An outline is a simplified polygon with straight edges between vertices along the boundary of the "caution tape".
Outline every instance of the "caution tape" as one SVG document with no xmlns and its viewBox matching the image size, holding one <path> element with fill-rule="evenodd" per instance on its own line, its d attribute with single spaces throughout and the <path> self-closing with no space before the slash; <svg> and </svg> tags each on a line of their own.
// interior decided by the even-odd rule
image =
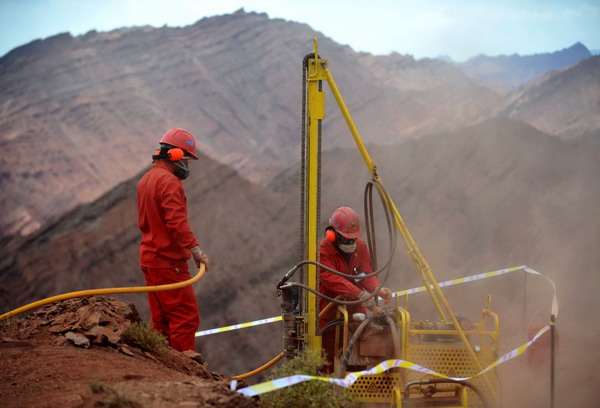
<svg viewBox="0 0 600 408">
<path fill-rule="evenodd" d="M 551 310 L 551 314 L 557 317 L 559 309 L 558 305 L 557 292 L 556 285 L 554 281 L 542 274 L 526 266 L 523 267 L 523 268 L 525 272 L 543 277 L 544 278 L 550 283 L 553 288 L 554 292 L 552 302 Z"/>
<path fill-rule="evenodd" d="M 438 284 L 439 287 L 444 287 L 451 286 L 474 281 L 501 275 L 521 270 L 525 270 L 529 269 L 527 266 L 520 266 L 479 274 L 461 278 L 445 281 Z M 251 327 L 275 322 L 283 320 L 281 316 L 277 316 L 253 321 L 212 329 L 196 332 L 194 336 L 198 337 Z M 414 288 L 400 291 L 393 293 L 393 296 L 401 296 L 407 294 L 412 294 L 425 291 L 425 286 L 424 286 Z M 544 276 L 530 269 L 532 273 Z"/>
<path fill-rule="evenodd" d="M 239 390 L 237 391 L 246 396 L 253 396 L 283 388 L 303 382 L 313 380 L 325 381 L 348 389 L 360 377 L 366 375 L 380 374 L 394 368 L 403 368 L 431 375 L 459 381 L 469 380 L 485 373 L 503 363 L 519 356 L 545 333 L 550 329 L 551 323 L 540 329 L 532 339 L 520 346 L 505 354 L 500 358 L 478 373 L 470 377 L 450 377 L 408 361 L 400 359 L 387 360 L 368 370 L 348 374 L 344 379 L 304 375 L 297 375 L 269 381 L 251 386 Z M 519 270 L 523 270 L 528 273 L 543 277 L 550 283 L 554 290 L 551 309 L 552 315 L 558 316 L 558 305 L 556 285 L 551 279 L 527 266 L 520 266 L 454 280 L 444 282 L 439 286 L 447 286 L 500 275 Z M 424 287 L 397 292 L 397 294 L 411 293 L 424 290 Z"/>
<path fill-rule="evenodd" d="M 528 267 L 522 264 L 522 266 L 518 266 L 479 274 L 450 280 L 442 282 L 437 285 L 440 287 L 446 287 L 479 280 L 502 275 L 517 271 L 524 270 Z M 412 294 L 422 292 L 426 290 L 426 286 L 420 286 L 420 287 L 399 291 L 392 294 L 395 296 L 400 296 L 408 294 Z M 430 288 L 433 288 L 432 284 Z"/>
<path fill-rule="evenodd" d="M 530 341 L 507 353 L 499 359 L 478 373 L 470 377 L 450 377 L 405 360 L 399 359 L 393 359 L 384 361 L 371 369 L 348 374 L 344 379 L 305 375 L 298 375 L 287 377 L 265 382 L 237 390 L 241 394 L 250 397 L 277 390 L 306 381 L 315 380 L 323 381 L 347 388 L 350 388 L 357 379 L 362 376 L 369 375 L 380 374 L 394 368 L 403 368 L 439 377 L 447 378 L 458 381 L 463 381 L 471 379 L 483 374 L 499 365 L 520 355 L 536 341 L 546 332 L 550 329 L 550 325 L 546 325 L 538 331 Z"/>
<path fill-rule="evenodd" d="M 232 325 L 219 328 L 212 329 L 201 331 L 195 333 L 195 337 L 199 337 L 208 335 L 230 331 L 255 326 L 261 325 L 278 321 L 282 321 L 282 316 L 276 316 L 278 317 L 267 318 L 239 324 Z"/>
</svg>

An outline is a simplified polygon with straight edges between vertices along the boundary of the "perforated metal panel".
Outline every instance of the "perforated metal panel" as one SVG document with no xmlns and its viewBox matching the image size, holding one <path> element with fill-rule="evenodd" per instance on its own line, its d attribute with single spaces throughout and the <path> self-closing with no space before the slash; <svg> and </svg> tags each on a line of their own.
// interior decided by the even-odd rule
<svg viewBox="0 0 600 408">
<path fill-rule="evenodd" d="M 409 345 L 407 348 L 407 360 L 448 376 L 461 378 L 470 377 L 480 372 L 471 358 L 464 346 L 440 345 Z M 468 381 L 480 390 L 486 400 L 491 402 L 494 401 L 493 395 L 494 391 L 487 386 L 482 376 L 480 376 Z M 484 368 L 493 362 L 494 359 L 491 347 L 483 347 L 477 354 L 480 360 L 480 363 Z M 483 404 L 479 398 L 473 391 L 469 390 L 469 407 L 483 407 Z M 407 381 L 419 380 L 424 374 L 407 370 L 406 377 Z M 486 374 L 493 386 L 496 386 L 497 380 L 493 371 Z M 443 387 L 438 387 L 438 389 L 443 389 Z"/>
<path fill-rule="evenodd" d="M 365 402 L 390 402 L 392 397 L 392 391 L 394 387 L 402 387 L 402 381 L 399 373 L 382 373 L 380 374 L 360 376 L 348 391 L 361 400 Z"/>
</svg>

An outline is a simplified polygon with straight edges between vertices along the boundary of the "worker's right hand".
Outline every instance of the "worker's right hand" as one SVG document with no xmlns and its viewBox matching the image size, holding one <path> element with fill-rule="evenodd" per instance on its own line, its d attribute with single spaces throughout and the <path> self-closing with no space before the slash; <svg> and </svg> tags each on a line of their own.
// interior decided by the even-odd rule
<svg viewBox="0 0 600 408">
<path fill-rule="evenodd" d="M 368 310 L 373 311 L 376 307 L 374 300 L 374 297 L 368 292 L 364 290 L 360 293 L 358 300 L 364 301 L 362 303 Z M 371 296 L 370 298 L 368 297 Z"/>
<path fill-rule="evenodd" d="M 198 268 L 200 268 L 200 263 L 203 263 L 205 266 L 205 270 L 208 271 L 209 269 L 208 257 L 207 256 L 200 248 L 201 247 L 197 246 L 192 248 L 191 247 L 190 251 Z"/>
</svg>

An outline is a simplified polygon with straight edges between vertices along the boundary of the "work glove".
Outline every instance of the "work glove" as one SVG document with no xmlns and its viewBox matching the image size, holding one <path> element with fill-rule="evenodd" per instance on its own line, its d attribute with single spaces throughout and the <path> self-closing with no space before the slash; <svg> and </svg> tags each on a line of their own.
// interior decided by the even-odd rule
<svg viewBox="0 0 600 408">
<path fill-rule="evenodd" d="M 359 295 L 358 299 L 362 301 L 363 301 L 363 305 L 370 311 L 375 314 L 378 314 L 379 310 L 379 308 L 375 305 L 374 298 L 375 297 L 372 297 L 367 300 L 366 299 L 371 295 L 368 291 L 363 290 Z"/>
<path fill-rule="evenodd" d="M 192 248 L 191 247 L 190 251 L 193 257 L 197 267 L 200 268 L 200 263 L 204 263 L 206 271 L 210 270 L 209 269 L 208 258 L 206 254 L 201 250 L 199 246 L 197 246 Z"/>
<path fill-rule="evenodd" d="M 392 294 L 391 290 L 385 287 L 382 287 L 379 292 L 379 296 L 383 298 L 384 300 L 384 304 L 388 304 L 391 300 L 392 298 Z"/>
</svg>

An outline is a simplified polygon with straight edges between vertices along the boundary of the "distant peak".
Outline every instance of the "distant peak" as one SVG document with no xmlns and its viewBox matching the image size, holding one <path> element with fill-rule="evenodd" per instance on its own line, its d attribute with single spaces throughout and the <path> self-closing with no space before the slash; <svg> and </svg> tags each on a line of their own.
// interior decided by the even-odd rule
<svg viewBox="0 0 600 408">
<path fill-rule="evenodd" d="M 589 50 L 585 45 L 580 42 L 578 42 L 567 48 L 570 50 L 584 50 L 589 52 Z"/>
</svg>

